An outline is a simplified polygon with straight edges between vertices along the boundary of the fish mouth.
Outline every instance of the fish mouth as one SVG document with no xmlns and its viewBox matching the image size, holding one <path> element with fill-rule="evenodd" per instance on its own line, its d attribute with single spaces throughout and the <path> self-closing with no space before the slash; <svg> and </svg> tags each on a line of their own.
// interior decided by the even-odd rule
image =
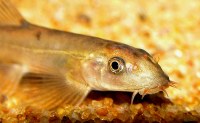
<svg viewBox="0 0 200 123">
<path fill-rule="evenodd" d="M 156 93 L 160 91 L 164 92 L 167 96 L 168 95 L 165 89 L 169 87 L 173 87 L 176 88 L 177 82 L 171 81 L 170 81 L 164 85 L 157 86 L 152 88 L 147 88 L 139 91 L 139 95 L 140 93 L 143 97 L 143 94 L 145 96 L 147 94 L 152 94 Z"/>
<path fill-rule="evenodd" d="M 142 99 L 143 99 L 145 95 L 149 94 L 153 94 L 161 91 L 164 92 L 168 97 L 168 94 L 166 90 L 165 89 L 169 87 L 177 88 L 176 84 L 177 86 L 177 82 L 171 81 L 170 81 L 164 85 L 158 86 L 151 88 L 147 88 L 136 91 L 134 91 L 132 95 L 131 104 L 132 104 L 135 97 L 138 92 L 141 96 L 142 94 Z"/>
</svg>

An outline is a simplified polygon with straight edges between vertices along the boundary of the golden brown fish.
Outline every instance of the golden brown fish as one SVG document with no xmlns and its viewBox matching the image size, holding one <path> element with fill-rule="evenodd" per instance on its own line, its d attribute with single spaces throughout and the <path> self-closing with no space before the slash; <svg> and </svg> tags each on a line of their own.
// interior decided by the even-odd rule
<svg viewBox="0 0 200 123">
<path fill-rule="evenodd" d="M 33 25 L 24 20 L 11 3 L 6 0 L 0 0 L 0 93 L 3 95 L 16 95 L 21 99 L 29 104 L 50 109 L 65 104 L 77 105 L 80 104 L 91 90 L 110 91 L 121 91 L 134 92 L 132 99 L 134 98 L 135 94 L 139 93 L 142 95 L 154 93 L 162 91 L 172 83 L 155 60 L 146 51 L 123 44 L 94 37 L 76 34 L 72 33 L 49 29 Z"/>
</svg>

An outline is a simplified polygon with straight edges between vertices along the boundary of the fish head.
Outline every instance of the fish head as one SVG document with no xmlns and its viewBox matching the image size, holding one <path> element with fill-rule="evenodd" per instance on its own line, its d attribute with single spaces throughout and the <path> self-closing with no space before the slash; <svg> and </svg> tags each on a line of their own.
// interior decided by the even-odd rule
<svg viewBox="0 0 200 123">
<path fill-rule="evenodd" d="M 84 63 L 84 76 L 85 78 L 94 89 L 99 90 L 122 91 L 134 92 L 135 91 L 139 92 L 141 94 L 149 94 L 164 90 L 168 86 L 170 82 L 169 78 L 164 72 L 158 63 L 154 60 L 152 56 L 144 50 L 132 47 L 124 44 L 117 43 L 115 44 L 111 44 L 106 46 L 106 48 L 100 51 L 92 53 L 92 58 L 91 56 L 89 60 Z"/>
</svg>

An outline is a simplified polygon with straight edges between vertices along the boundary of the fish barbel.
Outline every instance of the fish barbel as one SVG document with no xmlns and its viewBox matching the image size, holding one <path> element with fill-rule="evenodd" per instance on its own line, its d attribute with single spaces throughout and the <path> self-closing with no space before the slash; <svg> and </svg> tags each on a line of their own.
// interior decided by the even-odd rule
<svg viewBox="0 0 200 123">
<path fill-rule="evenodd" d="M 134 92 L 132 99 L 134 98 L 135 94 L 139 93 L 142 95 L 155 93 L 159 91 L 162 91 L 172 83 L 152 56 L 144 50 L 136 48 L 120 43 L 99 38 L 66 32 L 45 28 L 31 24 L 24 19 L 13 5 L 7 0 L 0 0 L 0 95 L 16 95 L 21 99 L 31 105 L 43 108 L 51 109 L 65 104 L 74 105 L 79 105 L 85 98 L 91 90 L 110 91 L 121 91 Z"/>
</svg>

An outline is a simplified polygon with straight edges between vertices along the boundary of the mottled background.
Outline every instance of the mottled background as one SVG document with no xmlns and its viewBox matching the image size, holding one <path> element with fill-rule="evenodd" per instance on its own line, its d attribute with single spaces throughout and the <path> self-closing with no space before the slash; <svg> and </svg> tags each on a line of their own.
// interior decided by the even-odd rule
<svg viewBox="0 0 200 123">
<path fill-rule="evenodd" d="M 154 55 L 159 59 L 159 63 L 167 74 L 170 76 L 170 79 L 178 83 L 177 88 L 167 88 L 168 98 L 165 94 L 164 96 L 169 99 L 173 104 L 169 112 L 177 113 L 182 111 L 191 113 L 191 116 L 200 117 L 200 41 L 200 0 L 72 0 L 11 0 L 29 22 L 47 27 L 78 33 L 100 37 L 125 43 L 135 47 L 142 48 Z M 62 114 L 60 116 L 68 115 L 72 109 L 68 112 L 65 110 L 60 109 L 58 114 Z M 106 115 L 103 119 L 112 121 L 112 119 L 106 119 L 105 117 L 109 117 L 109 108 Z M 130 116 L 131 118 L 135 117 L 137 113 Z M 138 109 L 141 109 L 138 103 L 134 108 L 138 106 Z M 165 120 L 166 116 L 160 116 Z M 113 101 L 109 97 L 108 100 Z M 90 119 L 89 115 L 86 119 Z M 184 112 L 182 117 L 185 117 Z M 107 100 L 107 98 L 101 100 Z"/>
</svg>

